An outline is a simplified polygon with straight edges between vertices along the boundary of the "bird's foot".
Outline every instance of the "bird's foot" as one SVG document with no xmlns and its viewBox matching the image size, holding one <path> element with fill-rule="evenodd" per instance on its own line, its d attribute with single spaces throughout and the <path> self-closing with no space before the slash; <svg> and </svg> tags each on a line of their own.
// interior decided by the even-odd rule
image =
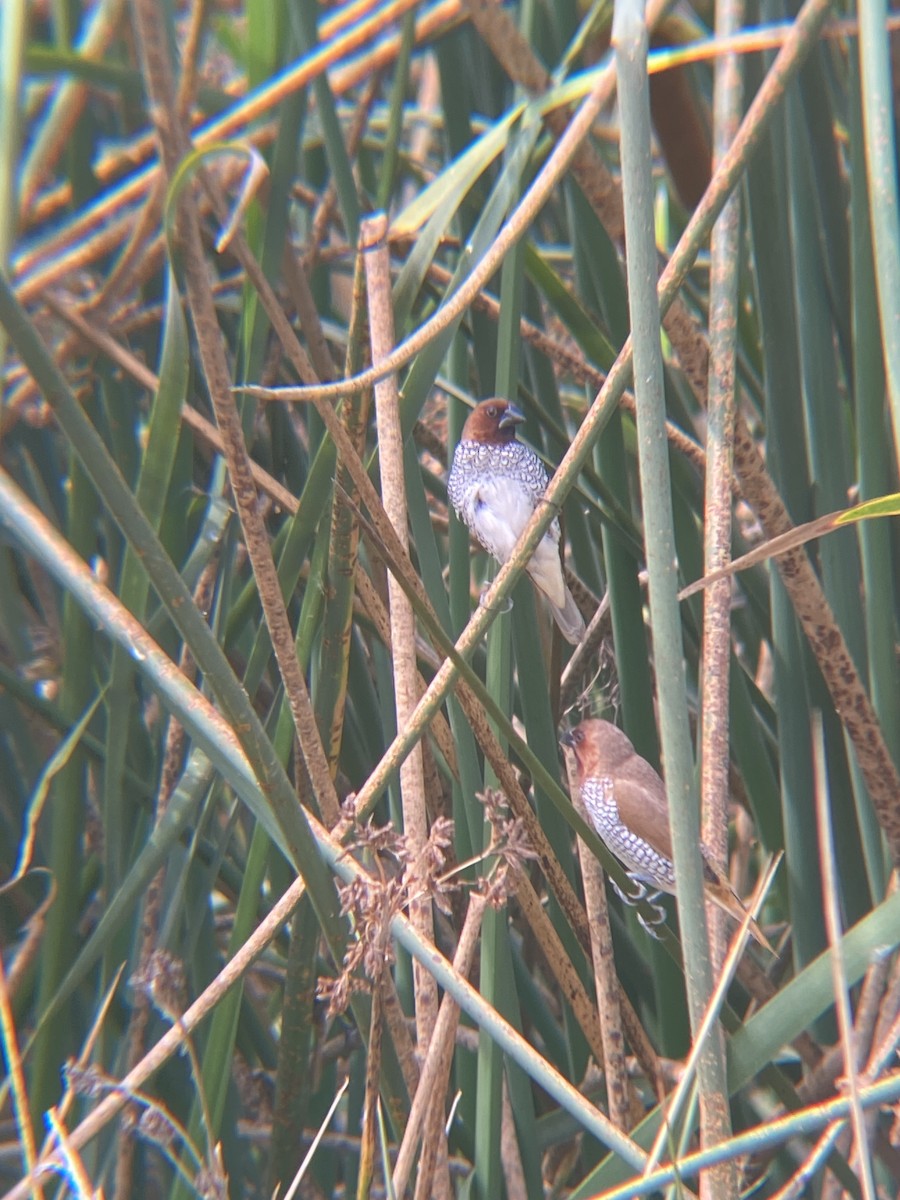
<svg viewBox="0 0 900 1200">
<path fill-rule="evenodd" d="M 656 940 L 662 940 L 661 935 L 658 931 L 665 921 L 666 912 L 663 906 L 653 902 L 662 894 L 657 892 L 644 898 L 650 909 L 650 915 L 646 916 L 640 911 L 637 915 L 638 922 L 650 936 Z"/>
<path fill-rule="evenodd" d="M 511 598 L 507 597 L 502 606 L 496 606 L 497 611 L 502 614 L 512 611 L 513 603 Z M 486 595 L 491 585 L 486 583 L 481 590 L 479 598 L 479 605 L 484 606 Z"/>
<path fill-rule="evenodd" d="M 630 873 L 625 874 L 634 890 L 625 891 L 618 885 L 614 879 L 610 878 L 612 888 L 622 901 L 629 906 L 634 906 L 641 901 L 646 899 L 650 893 L 648 885 L 636 876 Z M 656 891 L 655 895 L 660 894 Z"/>
<path fill-rule="evenodd" d="M 610 879 L 613 889 L 623 902 L 630 906 L 634 907 L 643 902 L 649 907 L 650 913 L 646 916 L 642 913 L 638 913 L 638 921 L 648 934 L 656 940 L 660 940 L 660 935 L 657 931 L 658 927 L 664 923 L 666 915 L 664 907 L 657 902 L 662 894 L 659 889 L 655 889 L 635 875 L 629 873 L 628 878 L 634 890 L 625 892 L 616 884 L 614 880 Z"/>
</svg>

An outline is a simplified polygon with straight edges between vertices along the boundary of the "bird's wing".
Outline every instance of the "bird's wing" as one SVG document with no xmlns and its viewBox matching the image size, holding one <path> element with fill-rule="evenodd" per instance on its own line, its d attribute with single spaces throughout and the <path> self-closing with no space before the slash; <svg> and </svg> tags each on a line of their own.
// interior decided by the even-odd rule
<svg viewBox="0 0 900 1200">
<path fill-rule="evenodd" d="M 568 592 L 564 577 L 557 543 L 545 535 L 536 548 L 527 568 L 528 573 L 538 587 L 548 598 L 553 606 L 558 610 L 562 610 L 566 607 Z"/>
<path fill-rule="evenodd" d="M 670 860 L 672 859 L 672 847 L 667 804 L 661 782 L 652 767 L 645 763 L 654 778 L 646 781 L 634 778 L 631 774 L 616 777 L 614 783 L 614 794 L 620 820 L 634 835 L 644 840 L 659 854 Z"/>
</svg>

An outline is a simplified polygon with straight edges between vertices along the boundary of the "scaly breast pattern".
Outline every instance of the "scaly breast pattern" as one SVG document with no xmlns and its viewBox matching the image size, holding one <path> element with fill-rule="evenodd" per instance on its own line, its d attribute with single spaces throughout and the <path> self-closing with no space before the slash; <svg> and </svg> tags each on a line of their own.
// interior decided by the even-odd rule
<svg viewBox="0 0 900 1200">
<path fill-rule="evenodd" d="M 670 860 L 657 852 L 650 844 L 630 831 L 621 821 L 615 799 L 614 782 L 610 776 L 590 777 L 582 784 L 581 794 L 585 807 L 598 834 L 616 857 L 631 871 L 641 878 L 668 892 L 672 892 L 675 886 L 674 867 Z"/>
<path fill-rule="evenodd" d="M 507 560 L 517 539 L 546 488 L 548 477 L 539 458 L 527 447 L 519 443 L 495 445 L 464 441 L 457 447 L 448 481 L 448 496 L 456 512 L 487 550 L 502 563 Z M 556 544 L 560 536 L 558 521 L 554 521 L 546 535 Z"/>
</svg>

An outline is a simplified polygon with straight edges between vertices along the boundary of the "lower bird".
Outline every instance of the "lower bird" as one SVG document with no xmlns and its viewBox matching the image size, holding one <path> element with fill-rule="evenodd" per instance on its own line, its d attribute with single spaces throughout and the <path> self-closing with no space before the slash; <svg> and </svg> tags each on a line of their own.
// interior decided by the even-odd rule
<svg viewBox="0 0 900 1200">
<path fill-rule="evenodd" d="M 457 514 L 481 544 L 501 565 L 509 559 L 516 543 L 547 488 L 548 476 L 539 457 L 529 448 L 516 440 L 516 428 L 525 418 L 519 409 L 504 399 L 491 399 L 480 402 L 467 418 L 452 463 L 448 481 L 448 496 Z M 547 599 L 554 618 L 564 637 L 577 646 L 586 632 L 585 623 L 564 578 L 559 549 L 561 535 L 559 521 L 554 519 L 533 553 L 527 567 L 528 574 Z"/>
<path fill-rule="evenodd" d="M 562 736 L 563 749 L 572 769 L 572 779 L 595 829 L 610 851 L 622 862 L 638 890 L 630 901 L 645 900 L 651 904 L 662 893 L 675 894 L 675 878 L 668 801 L 664 782 L 652 765 L 639 755 L 625 733 L 610 722 L 591 717 Z M 701 843 L 705 891 L 708 898 L 739 922 L 747 915 L 743 904 L 713 861 L 708 848 Z M 750 932 L 759 943 L 771 951 L 772 947 L 755 921 L 750 920 Z"/>
</svg>

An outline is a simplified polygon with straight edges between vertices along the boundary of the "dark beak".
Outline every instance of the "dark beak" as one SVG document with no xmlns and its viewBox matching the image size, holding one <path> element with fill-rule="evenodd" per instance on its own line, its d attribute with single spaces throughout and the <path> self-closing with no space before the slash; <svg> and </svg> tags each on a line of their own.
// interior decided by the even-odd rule
<svg viewBox="0 0 900 1200">
<path fill-rule="evenodd" d="M 499 422 L 500 429 L 513 428 L 525 421 L 525 417 L 519 408 L 510 403 Z"/>
<path fill-rule="evenodd" d="M 565 746 L 574 747 L 574 739 L 572 735 L 572 730 L 568 730 L 562 734 L 560 738 L 560 744 Z"/>
</svg>

